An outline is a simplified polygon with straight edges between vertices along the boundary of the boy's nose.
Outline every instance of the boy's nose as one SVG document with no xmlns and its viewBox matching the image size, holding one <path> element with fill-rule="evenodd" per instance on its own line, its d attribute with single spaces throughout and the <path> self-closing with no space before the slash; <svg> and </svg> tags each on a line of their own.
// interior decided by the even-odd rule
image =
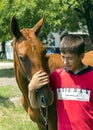
<svg viewBox="0 0 93 130">
<path fill-rule="evenodd" d="M 65 66 L 66 65 L 69 63 L 67 58 L 66 57 L 63 61 Z"/>
</svg>

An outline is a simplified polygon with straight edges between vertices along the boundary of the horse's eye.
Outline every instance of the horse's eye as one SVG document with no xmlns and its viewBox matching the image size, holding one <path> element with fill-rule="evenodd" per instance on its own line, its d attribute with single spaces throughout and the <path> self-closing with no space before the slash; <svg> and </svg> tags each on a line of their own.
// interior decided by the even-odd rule
<svg viewBox="0 0 93 130">
<path fill-rule="evenodd" d="M 26 62 L 26 58 L 21 56 L 19 57 L 22 62 Z"/>
</svg>

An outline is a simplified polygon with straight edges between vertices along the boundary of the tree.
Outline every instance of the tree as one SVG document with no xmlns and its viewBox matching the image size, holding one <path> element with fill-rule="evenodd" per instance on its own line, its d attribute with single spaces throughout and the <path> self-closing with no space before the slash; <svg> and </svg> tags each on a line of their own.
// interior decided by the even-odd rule
<svg viewBox="0 0 93 130">
<path fill-rule="evenodd" d="M 27 27 L 28 28 L 33 27 L 38 20 L 43 16 L 45 16 L 45 21 L 39 36 L 41 39 L 42 40 L 47 39 L 47 36 L 51 31 L 60 33 L 64 31 L 65 29 L 71 31 L 78 31 L 76 30 L 80 29 L 80 23 L 83 28 L 87 25 L 87 28 L 93 45 L 93 0 L 52 0 L 0 0 L 0 37 L 0 41 L 4 41 L 12 38 L 12 36 L 10 30 L 10 20 L 13 15 L 15 15 L 19 22 L 21 28 Z"/>
<path fill-rule="evenodd" d="M 0 34 L 1 38 L 0 36 L 0 41 L 5 41 L 11 39 L 12 37 L 10 30 L 10 21 L 11 17 L 15 15 L 20 22 L 20 24 L 22 28 L 25 27 L 30 27 L 31 25 L 31 19 L 33 19 L 33 9 L 35 5 L 34 0 L 31 3 L 30 0 L 21 0 L 23 1 L 19 0 L 1 0 L 0 3 L 0 17 L 1 15 L 0 22 Z"/>
<path fill-rule="evenodd" d="M 79 29 L 80 27 L 80 23 L 83 28 L 86 26 L 87 26 L 87 28 L 90 38 L 92 45 L 93 47 L 93 0 L 59 0 L 61 6 L 62 8 L 65 4 L 66 7 L 65 14 L 64 18 L 65 17 L 64 24 L 67 29 L 67 30 L 74 31 Z"/>
<path fill-rule="evenodd" d="M 80 6 L 77 8 L 76 6 L 75 10 L 80 14 L 80 18 L 83 17 L 86 21 L 86 23 L 90 37 L 92 44 L 93 46 L 93 1 L 91 0 L 83 0 L 82 2 L 77 0 L 77 2 L 80 4 L 78 5 L 83 5 L 81 7 L 83 8 L 80 8 Z"/>
</svg>

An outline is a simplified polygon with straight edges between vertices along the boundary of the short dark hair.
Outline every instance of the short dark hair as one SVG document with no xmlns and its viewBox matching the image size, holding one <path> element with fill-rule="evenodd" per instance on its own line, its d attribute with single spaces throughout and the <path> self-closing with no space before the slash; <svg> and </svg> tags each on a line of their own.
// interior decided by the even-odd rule
<svg viewBox="0 0 93 130">
<path fill-rule="evenodd" d="M 85 52 L 85 46 L 83 38 L 81 36 L 72 34 L 67 34 L 69 35 L 64 36 L 61 42 L 60 47 L 60 52 L 65 53 L 66 53 L 66 52 L 75 54 L 79 55 Z"/>
</svg>

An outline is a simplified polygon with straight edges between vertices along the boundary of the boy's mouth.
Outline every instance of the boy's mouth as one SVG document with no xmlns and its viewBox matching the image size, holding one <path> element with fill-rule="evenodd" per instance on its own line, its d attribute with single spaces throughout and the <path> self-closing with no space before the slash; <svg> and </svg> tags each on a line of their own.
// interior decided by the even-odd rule
<svg viewBox="0 0 93 130">
<path fill-rule="evenodd" d="M 71 66 L 69 65 L 64 66 L 69 70 L 71 70 Z"/>
</svg>

